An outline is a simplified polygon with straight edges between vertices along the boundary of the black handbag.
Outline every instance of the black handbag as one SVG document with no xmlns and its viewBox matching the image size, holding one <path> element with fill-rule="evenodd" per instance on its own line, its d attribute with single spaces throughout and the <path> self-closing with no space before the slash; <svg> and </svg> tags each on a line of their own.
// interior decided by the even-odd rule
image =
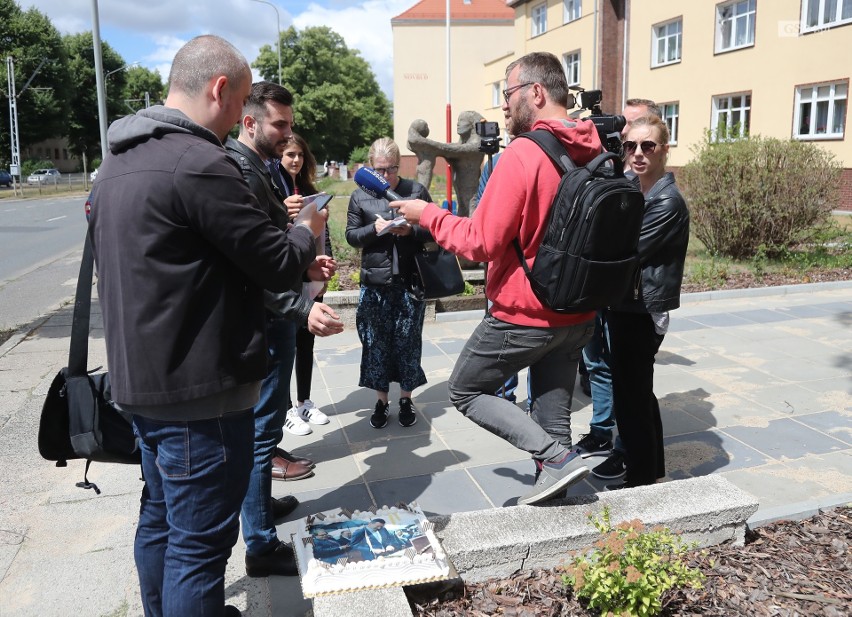
<svg viewBox="0 0 852 617">
<path fill-rule="evenodd" d="M 67 466 L 67 460 L 86 459 L 83 482 L 78 482 L 76 486 L 101 492 L 96 485 L 88 481 L 87 474 L 91 461 L 138 464 L 142 463 L 138 440 L 133 431 L 131 414 L 118 409 L 112 403 L 108 372 L 90 374 L 87 370 L 88 343 L 94 261 L 90 240 L 87 234 L 77 285 L 71 332 L 68 366 L 60 370 L 52 382 L 42 408 L 38 437 L 39 452 L 45 460 L 55 461 L 58 467 Z"/>
<path fill-rule="evenodd" d="M 410 290 L 413 296 L 420 300 L 435 299 L 460 294 L 465 290 L 464 278 L 457 257 L 434 242 L 429 242 L 424 244 L 421 251 L 415 254 L 416 272 L 413 273 Z"/>
</svg>

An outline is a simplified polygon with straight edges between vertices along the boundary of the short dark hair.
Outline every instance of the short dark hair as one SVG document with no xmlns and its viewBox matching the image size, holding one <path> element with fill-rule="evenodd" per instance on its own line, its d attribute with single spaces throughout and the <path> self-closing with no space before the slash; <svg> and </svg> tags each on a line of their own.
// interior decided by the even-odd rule
<svg viewBox="0 0 852 617">
<path fill-rule="evenodd" d="M 382 523 L 383 525 L 387 523 L 386 522 L 384 519 L 380 518 L 373 518 L 371 521 L 371 523 L 377 523 L 375 522 Z"/>
<path fill-rule="evenodd" d="M 645 106 L 649 113 L 659 118 L 662 118 L 662 110 L 652 99 L 632 98 L 625 101 L 625 107 L 634 107 Z"/>
<path fill-rule="evenodd" d="M 293 101 L 293 97 L 289 90 L 280 85 L 266 81 L 252 83 L 249 96 L 243 110 L 243 116 L 249 115 L 257 119 L 265 118 L 267 112 L 266 107 L 266 103 L 270 101 L 288 107 L 292 107 Z"/>
<path fill-rule="evenodd" d="M 200 94 L 208 82 L 215 77 L 224 76 L 232 83 L 239 83 L 244 78 L 251 79 L 251 74 L 249 65 L 242 53 L 226 40 L 215 35 L 201 35 L 190 40 L 176 54 L 172 64 L 169 76 L 169 88 L 191 96 Z"/>
<path fill-rule="evenodd" d="M 553 54 L 546 52 L 532 52 L 514 61 L 508 65 L 505 73 L 507 77 L 516 66 L 520 67 L 518 78 L 520 83 L 528 82 L 539 83 L 544 87 L 552 101 L 564 107 L 568 108 L 569 94 L 568 85 L 564 70 L 558 58 Z"/>
</svg>

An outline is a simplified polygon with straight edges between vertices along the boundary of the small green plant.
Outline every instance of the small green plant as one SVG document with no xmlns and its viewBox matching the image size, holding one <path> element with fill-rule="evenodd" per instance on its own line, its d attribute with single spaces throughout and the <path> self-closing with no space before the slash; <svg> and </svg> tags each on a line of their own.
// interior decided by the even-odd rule
<svg viewBox="0 0 852 617">
<path fill-rule="evenodd" d="M 463 296 L 471 296 L 475 294 L 475 289 L 473 285 L 467 281 L 465 281 L 464 284 L 464 289 L 461 294 Z"/>
<path fill-rule="evenodd" d="M 730 274 L 727 264 L 717 259 L 712 259 L 708 262 L 699 262 L 694 265 L 689 273 L 689 280 L 694 283 L 698 284 L 711 288 L 720 288 L 728 278 Z"/>
<path fill-rule="evenodd" d="M 341 291 L 339 274 L 337 271 L 329 280 L 327 286 L 327 291 Z"/>
<path fill-rule="evenodd" d="M 360 285 L 360 271 L 355 271 L 351 272 L 349 276 L 350 280 L 356 285 Z"/>
<path fill-rule="evenodd" d="M 661 596 L 669 589 L 688 586 L 699 589 L 704 577 L 698 569 L 688 567 L 683 560 L 683 555 L 695 546 L 683 543 L 681 538 L 665 528 L 646 529 L 641 521 L 635 520 L 612 526 L 608 507 L 604 509 L 599 519 L 590 514 L 589 519 L 602 535 L 591 552 L 577 557 L 565 569 L 563 584 L 572 586 L 578 598 L 588 599 L 588 608 L 601 611 L 601 615 L 626 615 L 642 617 L 659 614 L 662 609 Z"/>
</svg>

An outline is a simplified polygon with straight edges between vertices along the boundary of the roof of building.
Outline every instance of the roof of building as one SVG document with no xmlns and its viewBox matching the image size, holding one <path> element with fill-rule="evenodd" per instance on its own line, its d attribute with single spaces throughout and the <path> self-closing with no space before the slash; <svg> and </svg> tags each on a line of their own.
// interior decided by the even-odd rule
<svg viewBox="0 0 852 617">
<path fill-rule="evenodd" d="M 451 21 L 487 21 L 491 20 L 502 21 L 514 19 L 515 11 L 507 5 L 507 0 L 450 0 Z M 446 0 L 419 0 L 415 5 L 392 19 L 392 23 L 396 21 L 430 21 L 446 19 Z"/>
</svg>

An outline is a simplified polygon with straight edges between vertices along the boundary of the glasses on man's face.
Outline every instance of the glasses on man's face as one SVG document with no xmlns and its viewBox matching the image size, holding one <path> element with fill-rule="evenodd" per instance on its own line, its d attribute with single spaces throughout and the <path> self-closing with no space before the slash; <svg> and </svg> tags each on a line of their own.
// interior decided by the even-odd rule
<svg viewBox="0 0 852 617">
<path fill-rule="evenodd" d="M 647 155 L 653 153 L 659 144 L 649 140 L 645 140 L 638 144 L 634 141 L 627 141 L 623 142 L 623 146 L 625 153 L 630 154 L 634 153 L 638 145 L 640 147 L 642 152 Z"/>
<path fill-rule="evenodd" d="M 503 97 L 507 105 L 510 98 L 513 93 L 518 90 L 524 87 L 529 86 L 534 84 L 536 82 L 528 82 L 519 84 L 510 88 L 503 90 Z"/>
<path fill-rule="evenodd" d="M 397 173 L 399 169 L 399 165 L 396 165 L 388 167 L 377 167 L 373 170 L 382 175 L 391 175 Z"/>
</svg>

